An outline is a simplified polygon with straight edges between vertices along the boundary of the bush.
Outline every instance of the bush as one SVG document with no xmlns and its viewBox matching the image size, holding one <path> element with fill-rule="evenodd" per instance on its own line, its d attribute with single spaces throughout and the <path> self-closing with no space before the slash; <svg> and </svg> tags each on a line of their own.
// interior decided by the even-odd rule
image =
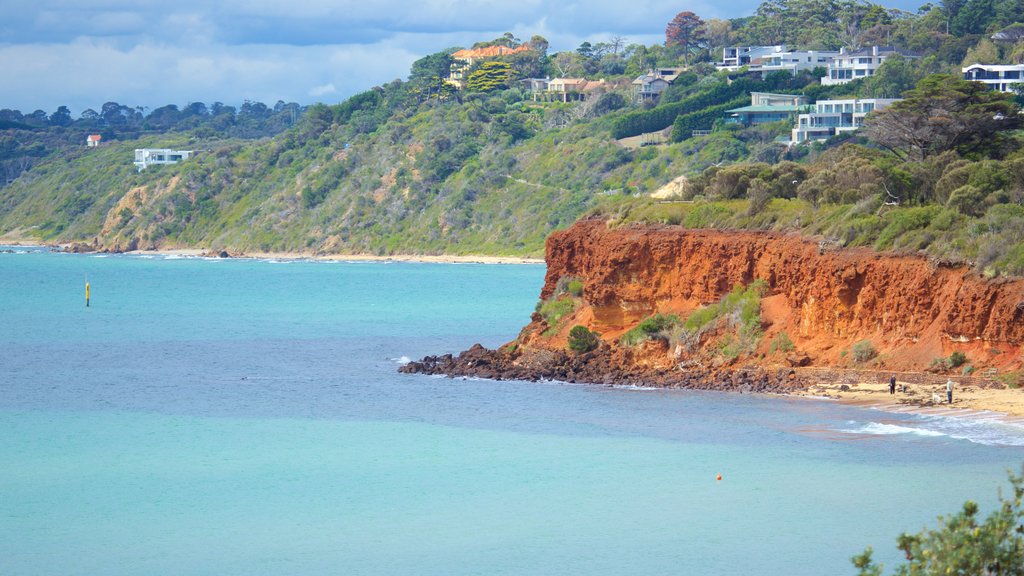
<svg viewBox="0 0 1024 576">
<path fill-rule="evenodd" d="M 877 357 L 878 353 L 871 342 L 868 340 L 863 340 L 856 343 L 851 347 L 852 356 L 855 362 L 862 363 L 869 361 Z"/>
<path fill-rule="evenodd" d="M 957 368 L 961 366 L 966 363 L 968 359 L 965 354 L 959 351 L 955 351 L 949 356 L 948 363 L 951 368 Z"/>
<path fill-rule="evenodd" d="M 559 299 L 551 299 L 539 302 L 536 309 L 544 319 L 547 324 L 552 328 L 556 327 L 561 319 L 566 315 L 571 313 L 575 308 L 575 304 L 573 300 L 569 298 L 561 298 Z"/>
<path fill-rule="evenodd" d="M 633 346 L 649 339 L 657 337 L 664 337 L 667 332 L 680 323 L 680 319 L 674 315 L 664 315 L 659 313 L 644 319 L 635 327 L 623 335 L 620 339 L 621 344 L 627 346 Z"/>
<path fill-rule="evenodd" d="M 597 348 L 600 343 L 600 335 L 581 325 L 576 325 L 570 331 L 568 337 L 568 346 L 570 350 L 581 353 L 589 352 Z"/>
<path fill-rule="evenodd" d="M 1020 574 L 1024 561 L 1024 535 L 1020 528 L 1024 518 L 1021 502 L 1024 497 L 1024 473 L 1017 475 L 1010 473 L 1011 490 L 1009 496 L 999 495 L 999 503 L 985 519 L 978 518 L 979 507 L 974 501 L 967 501 L 959 513 L 939 518 L 939 526 L 935 529 L 925 529 L 916 534 L 904 533 L 898 537 L 897 546 L 903 553 L 908 562 L 898 567 L 895 574 Z M 884 568 L 872 561 L 872 551 L 869 547 L 865 552 L 851 559 L 860 576 L 880 576 Z"/>
<path fill-rule="evenodd" d="M 780 351 L 786 353 L 793 351 L 796 347 L 786 332 L 780 332 L 772 341 L 770 347 L 770 353 L 775 353 L 776 351 Z"/>
<path fill-rule="evenodd" d="M 577 298 L 582 296 L 584 285 L 582 280 L 576 277 L 568 276 L 563 276 L 557 281 L 555 292 L 560 295 L 567 294 Z"/>
</svg>

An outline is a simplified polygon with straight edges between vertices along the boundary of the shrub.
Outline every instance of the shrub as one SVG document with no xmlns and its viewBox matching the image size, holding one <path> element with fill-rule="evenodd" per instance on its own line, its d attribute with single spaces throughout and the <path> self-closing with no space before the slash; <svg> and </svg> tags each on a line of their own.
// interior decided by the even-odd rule
<svg viewBox="0 0 1024 576">
<path fill-rule="evenodd" d="M 560 320 L 566 315 L 571 313 L 575 309 L 575 304 L 573 300 L 569 298 L 559 298 L 546 300 L 539 302 L 536 309 L 541 315 L 549 326 L 553 328 L 557 326 Z"/>
<path fill-rule="evenodd" d="M 786 332 L 780 332 L 772 341 L 770 347 L 770 353 L 775 353 L 776 351 L 780 351 L 786 353 L 793 351 L 795 348 L 794 344 Z"/>
<path fill-rule="evenodd" d="M 564 294 L 568 294 L 574 297 L 582 297 L 584 285 L 580 277 L 564 276 L 557 281 L 555 292 L 560 295 Z"/>
<path fill-rule="evenodd" d="M 966 363 L 968 359 L 964 353 L 959 351 L 955 351 L 950 355 L 948 359 L 948 363 L 951 368 L 957 368 L 961 366 Z"/>
<path fill-rule="evenodd" d="M 863 340 L 854 344 L 851 349 L 852 355 L 855 362 L 862 363 L 869 361 L 877 357 L 878 353 L 874 347 L 870 340 Z"/>
<path fill-rule="evenodd" d="M 620 339 L 621 344 L 627 346 L 633 346 L 649 339 L 657 337 L 664 337 L 667 332 L 680 323 L 680 319 L 674 315 L 664 315 L 659 313 L 644 319 L 635 327 L 623 335 Z"/>
<path fill-rule="evenodd" d="M 568 337 L 568 346 L 570 350 L 581 353 L 589 352 L 597 348 L 600 343 L 600 335 L 596 332 L 590 330 L 584 326 L 580 325 L 576 325 L 570 331 Z"/>
</svg>

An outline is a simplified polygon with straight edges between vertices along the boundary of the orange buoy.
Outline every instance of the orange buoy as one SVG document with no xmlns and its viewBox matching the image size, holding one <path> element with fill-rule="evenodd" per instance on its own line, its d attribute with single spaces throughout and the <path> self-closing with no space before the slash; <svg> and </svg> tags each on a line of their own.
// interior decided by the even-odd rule
<svg viewBox="0 0 1024 576">
<path fill-rule="evenodd" d="M 717 474 L 716 479 L 717 481 L 721 481 L 722 480 L 722 476 L 719 472 L 719 474 Z"/>
</svg>

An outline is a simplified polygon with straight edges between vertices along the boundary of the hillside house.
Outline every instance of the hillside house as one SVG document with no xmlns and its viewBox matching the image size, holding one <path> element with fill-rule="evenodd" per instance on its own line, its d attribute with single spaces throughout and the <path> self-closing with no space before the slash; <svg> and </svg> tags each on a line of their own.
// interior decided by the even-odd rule
<svg viewBox="0 0 1024 576">
<path fill-rule="evenodd" d="M 86 143 L 87 147 L 97 147 L 101 144 L 102 136 L 98 134 L 89 134 L 86 139 Z"/>
<path fill-rule="evenodd" d="M 967 67 L 962 68 L 963 76 L 965 80 L 981 82 L 990 90 L 1004 92 L 1014 92 L 1014 86 L 1024 84 L 1024 64 L 1006 65 L 980 64 L 974 64 Z"/>
<path fill-rule="evenodd" d="M 863 124 L 864 119 L 869 113 L 886 108 L 900 99 L 838 99 L 834 100 L 821 100 L 815 103 L 813 111 L 799 115 L 791 136 L 791 143 L 799 143 L 811 140 L 824 140 L 839 133 L 854 131 L 860 128 Z"/>
<path fill-rule="evenodd" d="M 809 111 L 806 96 L 795 95 L 752 92 L 750 105 L 726 111 L 726 123 L 736 123 L 748 126 L 770 123 L 791 119 L 799 113 Z"/>
<path fill-rule="evenodd" d="M 787 51 L 786 45 L 775 45 L 773 46 L 735 46 L 723 48 L 723 57 L 722 62 L 716 64 L 716 68 L 722 70 L 735 71 L 742 67 L 752 64 L 754 60 L 760 59 L 775 54 L 783 53 Z"/>
<path fill-rule="evenodd" d="M 797 51 L 788 51 L 784 45 L 774 46 L 732 47 L 723 49 L 723 62 L 716 64 L 717 70 L 737 71 L 745 67 L 748 74 L 761 77 L 768 73 L 778 71 L 785 71 L 794 75 L 805 70 L 809 71 L 819 67 L 826 69 L 833 59 L 841 53 L 837 51 L 817 51 L 813 50 Z M 728 56 L 739 52 L 740 56 Z M 744 62 L 737 65 L 733 62 Z"/>
<path fill-rule="evenodd" d="M 918 58 L 917 55 L 890 47 L 871 46 L 872 47 L 850 52 L 842 48 L 839 54 L 829 63 L 828 74 L 821 79 L 821 85 L 835 85 L 848 83 L 854 80 L 873 76 L 885 60 L 897 53 L 906 58 Z"/>
<path fill-rule="evenodd" d="M 635 79 L 632 83 L 634 90 L 634 100 L 637 102 L 656 99 L 666 89 L 667 89 L 686 68 L 660 68 L 658 69 L 653 69 Z"/>
<path fill-rule="evenodd" d="M 531 49 L 528 45 L 524 44 L 512 49 L 506 46 L 496 45 L 479 48 L 458 50 L 452 54 L 453 62 L 450 67 L 450 75 L 445 81 L 459 89 L 464 89 L 466 81 L 466 77 L 470 69 L 479 62 L 524 52 Z"/>
<path fill-rule="evenodd" d="M 135 159 L 134 163 L 140 172 L 151 165 L 174 164 L 188 159 L 194 155 L 194 151 L 185 151 L 166 149 L 135 149 Z"/>
</svg>

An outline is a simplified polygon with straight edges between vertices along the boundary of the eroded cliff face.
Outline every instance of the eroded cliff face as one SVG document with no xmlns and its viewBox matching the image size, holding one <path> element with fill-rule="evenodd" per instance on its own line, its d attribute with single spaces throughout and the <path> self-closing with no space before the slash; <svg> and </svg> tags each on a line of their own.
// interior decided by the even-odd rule
<svg viewBox="0 0 1024 576">
<path fill-rule="evenodd" d="M 848 352 L 855 342 L 869 339 L 880 355 L 872 366 L 885 369 L 926 370 L 933 360 L 957 350 L 965 352 L 975 368 L 1020 369 L 1024 339 L 1024 280 L 988 281 L 964 267 L 942 266 L 921 257 L 879 254 L 869 250 L 826 249 L 815 241 L 776 233 L 703 230 L 688 230 L 673 226 L 610 229 L 603 220 L 585 220 L 548 238 L 546 259 L 548 268 L 541 298 L 551 297 L 561 277 L 581 278 L 585 289 L 576 310 L 553 330 L 536 316 L 519 337 L 519 344 L 532 348 L 564 349 L 566 333 L 571 326 L 579 323 L 599 332 L 608 344 L 653 312 L 674 313 L 683 318 L 698 307 L 718 301 L 736 285 L 747 285 L 760 278 L 768 287 L 761 304 L 764 333 L 758 354 L 765 363 L 773 361 L 767 343 L 781 331 L 790 336 L 798 352 L 815 365 L 852 366 Z M 647 355 L 648 361 L 658 362 L 658 352 Z M 679 358 L 666 351 L 669 363 Z"/>
</svg>

